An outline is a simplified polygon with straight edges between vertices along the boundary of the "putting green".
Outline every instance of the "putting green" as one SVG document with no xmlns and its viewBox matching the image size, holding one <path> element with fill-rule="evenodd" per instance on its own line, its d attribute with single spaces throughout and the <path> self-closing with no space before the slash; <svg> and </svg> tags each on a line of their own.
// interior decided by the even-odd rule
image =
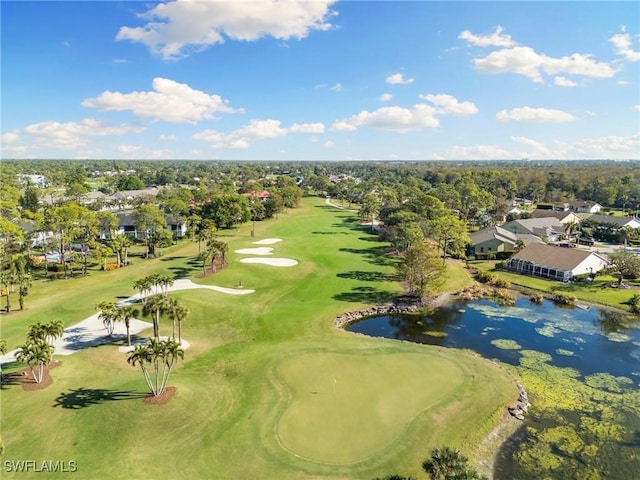
<svg viewBox="0 0 640 480">
<path fill-rule="evenodd" d="M 465 382 L 465 373 L 462 368 L 448 358 L 427 354 L 408 354 L 398 353 L 359 355 L 318 353 L 289 357 L 281 363 L 278 372 L 291 393 L 290 403 L 277 425 L 277 434 L 283 447 L 294 455 L 318 462 L 334 464 L 347 464 L 361 461 L 373 456 L 394 443 L 417 415 L 448 397 Z"/>
</svg>

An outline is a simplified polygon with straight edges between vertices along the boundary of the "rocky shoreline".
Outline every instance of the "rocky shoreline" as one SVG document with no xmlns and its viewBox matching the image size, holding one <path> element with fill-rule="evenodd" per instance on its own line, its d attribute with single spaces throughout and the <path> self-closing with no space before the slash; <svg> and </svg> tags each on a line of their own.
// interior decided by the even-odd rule
<svg viewBox="0 0 640 480">
<path fill-rule="evenodd" d="M 420 301 L 408 297 L 403 297 L 392 303 L 376 306 L 363 310 L 353 311 L 344 313 L 335 318 L 332 325 L 337 328 L 343 328 L 350 324 L 366 318 L 375 316 L 399 314 L 417 312 L 420 308 Z"/>
</svg>

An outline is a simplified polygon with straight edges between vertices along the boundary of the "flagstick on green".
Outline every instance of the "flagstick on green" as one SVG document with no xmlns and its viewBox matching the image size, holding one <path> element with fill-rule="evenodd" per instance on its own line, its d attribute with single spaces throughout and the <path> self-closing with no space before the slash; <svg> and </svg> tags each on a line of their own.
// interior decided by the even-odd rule
<svg viewBox="0 0 640 480">
<path fill-rule="evenodd" d="M 333 381 L 333 394 L 335 397 L 336 390 L 336 386 L 337 380 L 334 376 Z"/>
</svg>

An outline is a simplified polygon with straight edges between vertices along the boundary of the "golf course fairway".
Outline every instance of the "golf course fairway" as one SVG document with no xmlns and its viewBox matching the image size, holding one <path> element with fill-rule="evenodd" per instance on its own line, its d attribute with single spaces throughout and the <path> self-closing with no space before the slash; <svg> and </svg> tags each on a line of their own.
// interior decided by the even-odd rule
<svg viewBox="0 0 640 480">
<path fill-rule="evenodd" d="M 331 326 L 339 314 L 387 302 L 403 291 L 396 277 L 397 257 L 352 213 L 327 206 L 324 199 L 310 197 L 277 219 L 257 223 L 254 237 L 248 224 L 235 231 L 221 231 L 218 237 L 229 245 L 226 269 L 200 279 L 203 264 L 198 258 L 198 243 L 186 240 L 163 250 L 161 257 L 146 260 L 134 255 L 132 265 L 109 272 L 92 269 L 89 275 L 63 280 L 37 281 L 30 291 L 25 310 L 1 317 L 3 333 L 10 350 L 23 343 L 29 324 L 59 318 L 67 328 L 96 313 L 97 302 L 122 300 L 134 294 L 133 282 L 152 273 L 167 273 L 222 290 L 190 289 L 170 293 L 191 311 L 182 326 L 182 338 L 191 343 L 182 360 L 174 367 L 168 385 L 177 388 L 169 403 L 152 406 L 142 401 L 148 391 L 139 368 L 126 363 L 127 355 L 117 350 L 124 338 L 78 350 L 70 356 L 53 355 L 59 363 L 51 372 L 52 383 L 42 390 L 24 391 L 19 381 L 2 382 L 0 416 L 4 461 L 75 461 L 80 479 L 298 479 L 372 479 L 393 474 L 424 478 L 421 465 L 431 449 L 445 445 L 457 448 L 477 463 L 479 443 L 493 430 L 517 396 L 516 384 L 505 369 L 470 352 L 353 334 Z M 240 260 L 252 256 L 234 251 L 256 247 L 256 241 L 283 239 L 271 245 L 274 257 L 296 260 L 297 264 L 284 268 L 276 265 L 244 263 Z M 2 478 L 44 478 L 40 472 L 3 472 Z M 6 376 L 26 367 L 18 363 L 2 365 Z M 160 335 L 171 334 L 171 320 L 161 318 Z M 242 296 L 224 293 L 241 287 L 253 292 Z M 135 335 L 138 340 L 151 335 L 151 330 Z M 467 274 L 460 266 L 455 281 Z"/>
</svg>

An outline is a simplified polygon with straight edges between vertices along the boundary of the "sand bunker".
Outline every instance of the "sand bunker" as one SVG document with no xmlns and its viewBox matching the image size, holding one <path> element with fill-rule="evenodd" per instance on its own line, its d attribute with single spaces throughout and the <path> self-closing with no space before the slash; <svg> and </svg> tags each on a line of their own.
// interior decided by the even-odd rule
<svg viewBox="0 0 640 480">
<path fill-rule="evenodd" d="M 253 244 L 264 245 L 268 245 L 276 243 L 283 241 L 282 239 L 278 238 L 267 238 L 269 239 L 265 239 L 258 241 L 252 242 Z"/>
<path fill-rule="evenodd" d="M 299 264 L 296 260 L 285 258 L 265 258 L 258 257 L 254 258 L 244 258 L 239 261 L 242 263 L 257 264 L 261 264 L 279 267 L 289 267 Z"/>
<path fill-rule="evenodd" d="M 268 247 L 257 247 L 255 248 L 247 248 L 236 250 L 235 249 L 235 253 L 244 254 L 267 255 L 272 255 L 273 249 L 274 248 Z"/>
</svg>

